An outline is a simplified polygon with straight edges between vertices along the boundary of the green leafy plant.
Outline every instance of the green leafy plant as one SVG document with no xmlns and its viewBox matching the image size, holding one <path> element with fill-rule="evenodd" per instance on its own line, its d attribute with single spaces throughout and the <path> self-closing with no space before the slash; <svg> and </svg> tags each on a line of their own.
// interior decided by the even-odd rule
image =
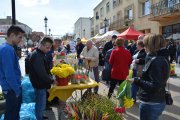
<svg viewBox="0 0 180 120">
<path fill-rule="evenodd" d="M 73 111 L 78 111 L 77 114 L 82 117 L 78 117 L 81 118 L 85 116 L 87 116 L 86 118 L 90 119 L 91 120 L 95 120 L 93 119 L 99 120 L 103 120 L 101 119 L 108 120 L 121 120 L 122 118 L 121 114 L 116 113 L 114 107 L 115 109 L 115 104 L 108 98 L 101 95 L 94 94 L 90 92 L 88 92 L 84 94 L 82 100 L 78 101 L 77 100 L 76 106 L 78 107 L 73 107 L 76 109 Z"/>
</svg>

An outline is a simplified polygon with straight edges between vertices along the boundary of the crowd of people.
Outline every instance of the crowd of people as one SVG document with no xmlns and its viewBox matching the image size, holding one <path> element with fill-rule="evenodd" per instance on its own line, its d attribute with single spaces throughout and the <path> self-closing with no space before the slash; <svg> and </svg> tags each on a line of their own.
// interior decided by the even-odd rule
<svg viewBox="0 0 180 120">
<path fill-rule="evenodd" d="M 165 91 L 166 83 L 169 77 L 169 66 L 173 61 L 180 62 L 177 58 L 180 58 L 180 45 L 175 46 L 175 44 L 171 41 L 168 45 L 168 42 L 164 39 L 162 35 L 154 34 L 140 35 L 138 39 L 131 44 L 125 45 L 126 40 L 113 35 L 111 40 L 107 42 L 104 46 L 97 48 L 93 41 L 88 40 L 86 44 L 82 43 L 80 38 L 77 38 L 76 43 L 72 37 L 66 47 L 62 46 L 62 42 L 61 39 L 53 39 L 49 37 L 45 37 L 41 39 L 37 47 L 27 56 L 26 61 L 26 73 L 29 74 L 30 80 L 35 90 L 36 103 L 35 108 L 35 113 L 37 120 L 43 120 L 43 113 L 46 107 L 47 99 L 47 89 L 49 89 L 55 82 L 50 74 L 50 70 L 53 66 L 52 61 L 53 57 L 52 54 L 56 51 L 63 51 L 67 54 L 72 53 L 77 53 L 78 65 L 81 67 L 82 63 L 86 64 L 88 70 L 94 74 L 94 80 L 99 83 L 101 79 L 106 81 L 107 84 L 110 85 L 107 95 L 110 99 L 118 82 L 118 86 L 125 80 L 129 80 L 132 84 L 132 97 L 136 103 L 137 92 L 140 102 L 139 106 L 140 114 L 140 120 L 157 120 L 162 113 L 165 108 Z M 25 33 L 20 27 L 16 26 L 11 26 L 7 32 L 7 42 L 0 46 L 0 84 L 2 88 L 6 101 L 5 120 L 19 120 L 19 113 L 22 99 L 21 82 L 21 71 L 19 66 L 18 57 L 13 47 L 14 45 L 18 45 L 21 41 Z M 127 77 L 129 73 L 129 69 L 133 69 L 133 79 L 128 79 Z M 98 87 L 94 88 L 94 93 L 98 95 Z M 99 67 L 102 71 L 102 75 L 100 77 Z"/>
</svg>

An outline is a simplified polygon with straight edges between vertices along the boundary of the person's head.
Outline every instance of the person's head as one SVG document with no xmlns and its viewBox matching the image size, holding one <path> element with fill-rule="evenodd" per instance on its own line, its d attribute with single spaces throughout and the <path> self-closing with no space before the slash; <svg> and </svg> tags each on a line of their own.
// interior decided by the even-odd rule
<svg viewBox="0 0 180 120">
<path fill-rule="evenodd" d="M 49 50 L 50 52 L 51 46 L 52 48 L 53 41 L 50 37 L 45 37 L 41 39 L 39 48 L 42 52 L 47 53 Z"/>
<path fill-rule="evenodd" d="M 18 26 L 16 26 L 12 25 L 7 31 L 7 39 L 6 39 L 9 44 L 14 45 L 18 45 L 22 40 L 25 33 L 25 31 L 21 28 Z"/>
<path fill-rule="evenodd" d="M 116 49 L 117 47 L 116 43 L 117 42 L 113 41 L 113 49 Z"/>
<path fill-rule="evenodd" d="M 124 46 L 124 41 L 125 43 L 124 39 L 120 38 L 117 38 L 115 42 L 115 45 L 116 43 L 117 47 L 121 47 Z"/>
<path fill-rule="evenodd" d="M 153 53 L 155 53 L 162 48 L 166 47 L 166 43 L 167 43 L 163 36 L 158 34 L 149 34 L 145 36 L 144 39 L 144 45 L 146 52 Z"/>
<path fill-rule="evenodd" d="M 115 35 L 112 36 L 112 41 L 115 41 L 117 38 L 117 36 Z"/>
<path fill-rule="evenodd" d="M 54 39 L 53 46 L 55 49 L 59 48 L 60 47 L 62 42 L 61 39 Z"/>
<path fill-rule="evenodd" d="M 103 47 L 101 45 L 99 48 L 99 52 L 103 52 Z"/>
<path fill-rule="evenodd" d="M 137 48 L 138 50 L 142 50 L 144 47 L 144 45 L 143 40 L 138 40 L 137 43 Z"/>
<path fill-rule="evenodd" d="M 90 40 L 88 40 L 86 44 L 88 50 L 92 48 L 93 44 L 94 43 Z"/>
<path fill-rule="evenodd" d="M 79 38 L 77 38 L 77 44 L 80 44 L 81 43 L 81 39 Z"/>
</svg>

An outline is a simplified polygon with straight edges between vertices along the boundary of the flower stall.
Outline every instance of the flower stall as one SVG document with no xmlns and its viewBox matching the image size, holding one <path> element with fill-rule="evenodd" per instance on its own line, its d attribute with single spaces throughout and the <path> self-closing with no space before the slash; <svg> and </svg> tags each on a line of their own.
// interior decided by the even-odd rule
<svg viewBox="0 0 180 120">
<path fill-rule="evenodd" d="M 58 97 L 61 101 L 66 102 L 67 99 L 72 96 L 72 93 L 77 90 L 81 90 L 95 87 L 99 85 L 98 83 L 93 80 L 89 78 L 88 74 L 88 70 L 84 69 L 86 68 L 82 66 L 80 67 L 78 67 L 78 61 L 76 58 L 76 54 L 70 54 L 66 55 L 66 54 L 60 52 L 56 52 L 53 56 L 53 68 L 51 69 L 51 73 L 54 77 L 57 83 L 57 84 L 52 87 L 49 91 L 50 95 L 48 99 L 50 102 L 54 97 Z"/>
</svg>

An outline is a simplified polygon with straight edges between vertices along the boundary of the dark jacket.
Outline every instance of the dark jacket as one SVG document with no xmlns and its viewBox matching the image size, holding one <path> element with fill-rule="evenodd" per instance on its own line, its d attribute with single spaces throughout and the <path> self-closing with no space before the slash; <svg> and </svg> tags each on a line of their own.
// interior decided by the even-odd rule
<svg viewBox="0 0 180 120">
<path fill-rule="evenodd" d="M 99 52 L 99 66 L 104 66 L 104 56 L 102 52 Z"/>
<path fill-rule="evenodd" d="M 132 56 L 137 49 L 137 47 L 136 43 L 134 43 L 131 45 L 130 52 Z"/>
<path fill-rule="evenodd" d="M 142 101 L 147 102 L 151 102 L 155 103 L 164 102 L 165 100 L 165 89 L 166 83 L 169 77 L 169 64 L 166 58 L 168 56 L 168 52 L 167 54 L 164 52 L 162 52 L 167 50 L 161 50 L 156 53 L 158 54 L 149 54 L 146 56 L 146 60 L 145 67 L 143 71 L 142 79 L 136 78 L 134 80 L 134 84 L 138 85 L 140 88 L 139 95 L 139 99 Z"/>
<path fill-rule="evenodd" d="M 80 58 L 80 55 L 84 47 L 85 47 L 84 44 L 80 43 L 81 44 L 77 44 L 76 47 L 77 54 L 77 58 Z"/>
<path fill-rule="evenodd" d="M 104 46 L 103 51 L 103 55 L 105 56 L 107 51 L 113 48 L 113 46 L 112 41 L 107 42 Z"/>
<path fill-rule="evenodd" d="M 145 64 L 145 60 L 146 54 L 145 49 L 142 49 L 138 54 L 137 59 L 139 59 L 139 63 L 136 65 L 144 65 Z M 137 49 L 134 53 L 134 56 L 138 51 Z"/>
<path fill-rule="evenodd" d="M 50 74 L 50 70 L 44 53 L 41 50 L 37 49 L 34 51 L 33 51 L 30 57 L 30 64 L 29 69 L 30 67 L 29 74 L 30 80 L 34 88 L 39 89 L 49 89 L 52 83 L 53 83 L 53 79 L 52 81 Z"/>
</svg>

